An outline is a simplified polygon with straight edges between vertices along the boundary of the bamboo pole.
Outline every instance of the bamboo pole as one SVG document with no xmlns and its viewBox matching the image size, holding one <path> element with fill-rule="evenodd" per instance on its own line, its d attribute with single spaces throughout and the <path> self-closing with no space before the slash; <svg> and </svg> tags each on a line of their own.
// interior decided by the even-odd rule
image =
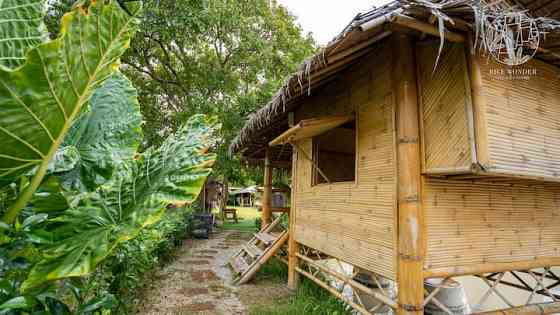
<svg viewBox="0 0 560 315">
<path fill-rule="evenodd" d="M 398 307 L 397 303 L 385 295 L 378 293 L 362 284 L 345 275 L 341 274 L 315 262 L 311 259 L 301 254 L 297 254 L 298 257 L 303 260 L 308 264 L 336 278 L 341 281 L 349 284 L 353 289 L 357 289 L 365 293 L 374 297 L 374 298 L 395 309 Z"/>
<path fill-rule="evenodd" d="M 438 37 L 442 37 L 441 36 L 439 29 L 433 25 L 416 19 L 405 15 L 399 14 L 394 19 L 393 23 L 399 25 L 403 26 L 428 34 Z M 446 29 L 443 34 L 443 38 L 448 41 L 453 42 L 464 42 L 466 37 L 461 34 L 453 32 Z"/>
<path fill-rule="evenodd" d="M 548 303 L 534 304 L 523 306 L 506 309 L 479 313 L 474 313 L 477 315 L 535 315 L 560 314 L 560 302 L 556 302 L 552 303 Z"/>
<path fill-rule="evenodd" d="M 263 188 L 264 188 L 262 200 L 262 214 L 261 212 L 262 220 L 262 226 L 265 226 L 271 223 L 271 219 L 272 213 L 271 209 L 272 189 L 272 176 L 271 153 L 271 149 L 267 148 L 265 152 L 264 178 Z"/>
<path fill-rule="evenodd" d="M 382 32 L 363 42 L 353 47 L 327 57 L 327 63 L 330 64 L 337 62 L 345 58 L 382 40 L 391 35 L 393 33 L 390 31 L 382 31 Z"/>
<path fill-rule="evenodd" d="M 476 149 L 477 161 L 483 166 L 488 166 L 489 162 L 487 126 L 486 117 L 486 100 L 483 89 L 482 74 L 473 41 L 472 34 L 468 32 L 467 39 L 466 50 L 471 88 L 472 106 L 474 129 L 474 140 Z"/>
<path fill-rule="evenodd" d="M 437 37 L 441 37 L 441 33 L 437 27 L 433 25 L 406 15 L 402 14 L 402 9 L 387 14 L 360 25 L 361 31 L 366 31 L 380 26 L 386 23 L 391 23 L 403 26 L 408 28 L 413 29 L 425 34 L 429 34 Z M 446 29 L 443 34 L 443 38 L 451 42 L 463 42 L 467 39 L 461 34 L 450 31 Z"/>
<path fill-rule="evenodd" d="M 295 143 L 291 143 L 294 148 L 303 155 L 303 157 L 309 161 L 312 165 L 325 180 L 329 185 L 331 183 L 329 179 L 326 175 L 319 167 L 317 163 L 300 147 L 294 142 Z"/>
<path fill-rule="evenodd" d="M 527 270 L 545 267 L 560 266 L 560 258 L 545 258 L 528 261 L 524 261 L 503 263 L 489 263 L 481 265 L 474 265 L 460 266 L 437 268 L 430 269 L 424 271 L 424 278 L 444 278 L 452 276 L 458 276 L 482 274 L 487 273 L 504 272 L 514 270 Z"/>
<path fill-rule="evenodd" d="M 398 265 L 397 270 L 399 307 L 397 311 L 398 314 L 423 314 L 424 289 L 423 284 L 423 267 L 425 251 L 425 243 L 424 220 L 421 205 L 421 177 L 419 131 L 419 113 L 416 70 L 414 56 L 414 45 L 410 37 L 405 34 L 397 34 L 392 37 L 393 51 L 393 88 L 396 102 L 397 144 L 398 210 Z"/>
<path fill-rule="evenodd" d="M 370 312 L 360 305 L 342 295 L 342 294 L 330 286 L 311 274 L 302 269 L 297 266 L 296 271 L 307 277 L 318 285 L 325 289 L 338 298 L 342 300 L 364 315 L 373 315 Z"/>
<path fill-rule="evenodd" d="M 296 254 L 299 252 L 299 245 L 295 238 L 296 215 L 297 209 L 296 200 L 298 176 L 298 170 L 297 166 L 298 162 L 298 152 L 297 149 L 292 151 L 292 173 L 291 177 L 292 181 L 290 205 L 289 220 L 289 225 L 288 229 L 289 233 L 288 248 L 288 287 L 293 290 L 297 289 L 299 282 L 299 275 L 296 269 L 298 265 L 298 258 Z M 292 119 L 289 119 L 290 128 L 294 125 L 295 120 L 292 113 Z"/>
<path fill-rule="evenodd" d="M 281 222 L 281 217 L 283 216 L 279 216 L 278 218 L 273 221 L 270 225 L 266 226 L 265 225 L 263 229 L 261 232 L 265 233 L 269 233 L 270 232 Z M 231 256 L 230 261 L 231 261 L 234 259 L 244 251 L 244 250 L 245 249 L 241 248 L 235 254 Z M 248 244 L 253 244 L 257 239 L 255 235 L 253 235 L 253 237 L 249 240 Z"/>
<path fill-rule="evenodd" d="M 250 271 L 237 281 L 238 284 L 243 284 L 250 280 L 256 273 L 270 258 L 274 256 L 279 249 L 284 245 L 288 238 L 288 232 L 283 232 L 279 237 L 279 239 L 270 247 L 266 251 L 264 255 L 260 257 L 249 267 Z"/>
</svg>

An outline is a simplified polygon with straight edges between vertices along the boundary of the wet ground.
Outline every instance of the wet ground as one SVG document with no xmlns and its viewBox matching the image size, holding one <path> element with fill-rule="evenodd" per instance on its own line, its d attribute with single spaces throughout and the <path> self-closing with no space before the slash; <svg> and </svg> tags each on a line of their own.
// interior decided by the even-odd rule
<svg viewBox="0 0 560 315">
<path fill-rule="evenodd" d="M 231 269 L 226 265 L 228 260 L 245 242 L 251 238 L 251 234 L 237 231 L 222 231 L 214 234 L 207 240 L 187 240 L 178 251 L 176 259 L 155 273 L 142 295 L 138 314 L 150 315 L 199 314 L 210 315 L 249 314 L 250 305 L 273 303 L 275 298 L 284 297 L 290 294 L 284 283 L 259 279 L 248 284 L 238 286 L 231 284 L 232 276 Z"/>
</svg>

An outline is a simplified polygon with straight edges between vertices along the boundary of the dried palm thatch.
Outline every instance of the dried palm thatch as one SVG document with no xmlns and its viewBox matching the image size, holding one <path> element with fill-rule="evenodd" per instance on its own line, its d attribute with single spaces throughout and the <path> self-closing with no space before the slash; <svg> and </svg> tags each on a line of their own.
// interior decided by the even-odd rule
<svg viewBox="0 0 560 315">
<path fill-rule="evenodd" d="M 235 153 L 242 149 L 244 145 L 250 141 L 255 132 L 267 126 L 273 122 L 281 115 L 286 113 L 286 107 L 289 101 L 305 93 L 310 94 L 312 87 L 312 73 L 316 72 L 327 67 L 329 63 L 327 56 L 338 48 L 339 44 L 345 39 L 350 32 L 359 29 L 359 25 L 364 22 L 394 11 L 400 7 L 398 0 L 391 3 L 364 14 L 359 14 L 325 47 L 320 49 L 316 54 L 305 60 L 298 70 L 287 78 L 283 86 L 277 92 L 269 103 L 256 112 L 250 115 L 247 122 L 230 146 L 230 153 Z"/>
<path fill-rule="evenodd" d="M 495 25 L 501 23 L 526 23 L 519 26 L 520 32 L 527 32 L 536 35 L 539 39 L 554 31 L 560 31 L 560 21 L 544 17 L 532 17 L 525 8 L 512 5 L 509 1 L 521 1 L 515 0 L 399 0 L 388 4 L 363 14 L 359 14 L 325 47 L 304 62 L 297 72 L 290 76 L 268 104 L 249 117 L 248 121 L 230 147 L 230 153 L 239 152 L 250 144 L 256 145 L 255 138 L 263 138 L 259 132 L 286 117 L 295 99 L 311 92 L 315 84 L 312 80 L 315 73 L 329 69 L 333 62 L 333 55 L 340 52 L 339 47 L 351 42 L 353 37 L 358 37 L 364 26 L 373 24 L 377 26 L 393 22 L 395 16 L 404 16 L 422 20 L 430 20 L 437 23 L 441 41 L 440 52 L 444 44 L 447 28 L 452 28 L 459 22 L 471 29 L 476 38 L 475 47 L 488 51 L 495 51 L 498 44 L 504 46 L 505 57 L 514 62 L 523 62 L 523 51 L 515 47 L 515 34 L 506 32 L 502 29 L 496 29 Z M 381 26 L 377 40 L 381 40 L 391 33 Z M 550 52 L 550 56 L 560 59 L 560 55 Z M 266 141 L 260 139 L 259 146 L 266 145 Z M 367 41 L 370 46 L 376 41 Z"/>
<path fill-rule="evenodd" d="M 487 1 L 483 0 L 401 0 L 404 9 L 409 12 L 420 11 L 428 11 L 437 18 L 441 38 L 440 53 L 444 43 L 445 26 L 446 22 L 454 26 L 455 22 L 453 16 L 460 15 L 462 19 L 466 17 L 471 20 L 475 35 L 475 47 L 493 53 L 500 50 L 499 54 L 505 54 L 511 65 L 517 65 L 525 62 L 531 57 L 523 54 L 523 47 L 517 45 L 517 39 L 521 37 L 525 40 L 534 43 L 532 48 L 536 51 L 539 46 L 539 41 L 549 32 L 560 28 L 560 21 L 544 17 L 531 17 L 527 10 L 511 4 L 504 0 Z"/>
</svg>

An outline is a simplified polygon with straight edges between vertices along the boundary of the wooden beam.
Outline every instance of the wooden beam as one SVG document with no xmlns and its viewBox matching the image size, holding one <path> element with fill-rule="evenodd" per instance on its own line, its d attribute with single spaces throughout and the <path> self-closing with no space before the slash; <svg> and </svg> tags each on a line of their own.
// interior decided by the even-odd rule
<svg viewBox="0 0 560 315">
<path fill-rule="evenodd" d="M 557 266 L 560 266 L 560 257 L 554 258 L 547 258 L 525 261 L 502 263 L 488 263 L 480 265 L 455 266 L 429 269 L 424 271 L 424 278 L 445 278 L 453 276 L 475 275 L 480 274 L 511 271 L 514 270 L 528 270 L 538 268 Z"/>
<path fill-rule="evenodd" d="M 271 149 L 267 148 L 265 152 L 264 180 L 263 187 L 264 188 L 262 200 L 262 211 L 261 215 L 262 219 L 262 226 L 265 226 L 271 223 L 271 219 L 272 213 L 271 209 L 272 193 L 272 171 L 273 171 L 271 163 Z"/>
<path fill-rule="evenodd" d="M 399 288 L 398 293 L 399 307 L 396 314 L 423 314 L 424 288 L 423 270 L 425 251 L 425 238 L 424 219 L 421 204 L 421 175 L 419 129 L 419 110 L 414 45 L 410 36 L 405 34 L 396 34 L 392 36 L 393 57 L 393 66 L 392 70 L 393 88 L 396 104 L 397 155 L 398 201 L 398 256 L 397 279 Z"/>
<path fill-rule="evenodd" d="M 523 306 L 506 309 L 486 312 L 479 313 L 475 313 L 475 315 L 535 315 L 560 314 L 560 302 L 554 302 L 552 303 L 546 303 L 534 304 Z"/>
</svg>

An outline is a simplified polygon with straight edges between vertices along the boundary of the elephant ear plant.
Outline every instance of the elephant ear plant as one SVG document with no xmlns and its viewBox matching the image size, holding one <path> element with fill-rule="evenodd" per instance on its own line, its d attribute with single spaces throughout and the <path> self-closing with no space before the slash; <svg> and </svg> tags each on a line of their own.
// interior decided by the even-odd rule
<svg viewBox="0 0 560 315">
<path fill-rule="evenodd" d="M 197 197 L 216 157 L 208 152 L 215 144 L 214 133 L 219 126 L 214 119 L 199 115 L 194 116 L 158 148 L 150 148 L 141 154 L 136 151 L 141 140 L 141 117 L 136 91 L 129 80 L 118 71 L 119 59 L 128 47 L 136 28 L 139 5 L 129 4 L 130 15 L 119 6 L 116 0 L 78 1 L 73 10 L 62 18 L 60 38 L 33 46 L 33 40 L 27 41 L 17 50 L 0 46 L 0 56 L 14 56 L 10 63 L 0 64 L 0 202 L 0 212 L 3 216 L 0 226 L 0 314 L 45 312 L 67 314 L 72 309 L 75 314 L 88 314 L 102 307 L 110 307 L 111 299 L 99 297 L 89 301 L 81 297 L 70 307 L 61 302 L 69 299 L 61 290 L 69 285 L 71 279 L 88 276 L 120 244 L 135 237 L 145 227 L 158 221 L 170 203 L 190 203 Z M 29 10 L 31 1 L 0 0 L 0 30 L 11 25 L 3 20 L 3 3 L 15 3 L 15 10 Z M 41 35 L 41 26 L 30 20 L 24 33 L 31 37 L 36 28 Z M 21 59 L 22 51 L 26 51 L 25 60 Z M 27 14 L 21 11 L 14 16 Z"/>
<path fill-rule="evenodd" d="M 45 4 L 43 0 L 4 0 L 0 2 L 0 20 L 3 24 L 0 28 L 0 66 L 9 69 L 15 68 L 23 64 L 26 59 L 25 56 L 28 50 L 39 44 L 47 38 L 46 29 L 43 23 L 43 17 L 45 9 Z"/>
<path fill-rule="evenodd" d="M 27 52 L 25 63 L 21 66 L 12 70 L 4 68 L 0 70 L 0 142 L 2 146 L 0 153 L 0 185 L 5 185 L 15 181 L 21 176 L 31 173 L 29 183 L 22 187 L 22 192 L 4 215 L 3 220 L 8 224 L 13 223 L 18 214 L 32 197 L 44 178 L 50 162 L 63 142 L 74 121 L 79 115 L 95 89 L 118 68 L 119 58 L 126 50 L 137 26 L 137 20 L 126 13 L 112 1 L 93 1 L 79 5 L 62 19 L 60 37 L 54 40 L 40 44 Z"/>
<path fill-rule="evenodd" d="M 50 221 L 41 229 L 36 230 L 33 234 L 44 254 L 42 259 L 33 267 L 29 276 L 22 286 L 23 292 L 49 281 L 87 275 L 121 243 L 137 236 L 141 229 L 158 221 L 170 203 L 181 204 L 190 203 L 196 199 L 216 158 L 214 154 L 208 154 L 207 150 L 215 144 L 213 136 L 218 126 L 214 120 L 201 115 L 195 115 L 177 132 L 166 139 L 161 147 L 149 149 L 134 159 L 125 160 L 118 166 L 111 181 L 79 201 L 78 205 L 71 207 L 61 215 Z"/>
</svg>

